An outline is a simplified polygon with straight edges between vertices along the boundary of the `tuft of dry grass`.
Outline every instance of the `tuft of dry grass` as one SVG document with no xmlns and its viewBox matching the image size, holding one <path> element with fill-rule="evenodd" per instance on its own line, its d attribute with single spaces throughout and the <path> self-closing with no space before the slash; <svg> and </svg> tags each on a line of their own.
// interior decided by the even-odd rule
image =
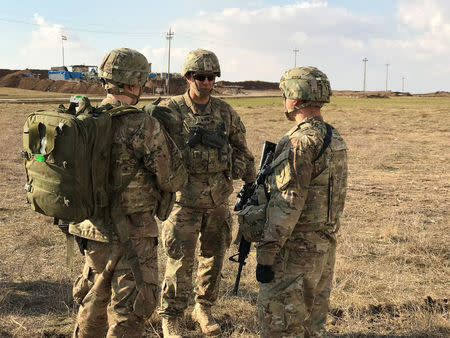
<svg viewBox="0 0 450 338">
<path fill-rule="evenodd" d="M 349 181 L 347 202 L 341 221 L 334 286 L 327 329 L 332 337 L 450 337 L 448 302 L 450 286 L 449 271 L 449 241 L 450 131 L 450 98 L 424 98 L 354 99 L 334 96 L 331 103 L 323 109 L 325 119 L 339 129 L 349 146 Z M 76 311 L 71 301 L 71 283 L 82 267 L 82 256 L 77 254 L 72 270 L 65 266 L 65 237 L 52 224 L 51 219 L 32 212 L 25 203 L 23 164 L 20 158 L 22 127 L 26 114 L 50 106 L 41 104 L 0 104 L 0 124 L 4 127 L 0 136 L 0 239 L 0 337 L 70 337 Z M 254 276 L 255 256 L 252 250 L 243 272 L 239 294 L 235 297 L 231 295 L 237 266 L 227 260 L 224 265 L 220 295 L 214 313 L 226 337 L 257 337 L 259 333 L 256 312 L 258 286 Z M 291 126 L 282 113 L 281 99 L 277 98 L 229 99 L 246 124 L 249 146 L 259 160 L 262 143 L 266 139 L 276 142 Z M 202 337 L 199 328 L 190 318 L 191 303 L 182 323 L 186 337 Z M 155 313 L 147 324 L 147 337 L 162 337 L 160 319 Z M 165 258 L 161 247 L 159 263 L 161 278 L 164 270 Z M 237 250 L 233 245 L 229 251 L 230 255 Z M 235 182 L 235 190 L 241 186 Z"/>
</svg>

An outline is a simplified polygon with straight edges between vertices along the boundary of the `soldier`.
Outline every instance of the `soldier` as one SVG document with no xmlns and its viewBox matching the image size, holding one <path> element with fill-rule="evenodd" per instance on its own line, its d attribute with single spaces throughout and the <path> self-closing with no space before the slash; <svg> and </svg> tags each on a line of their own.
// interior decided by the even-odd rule
<svg viewBox="0 0 450 338">
<path fill-rule="evenodd" d="M 136 104 L 148 77 L 149 65 L 144 55 L 132 49 L 122 48 L 112 50 L 104 58 L 100 67 L 99 76 L 102 80 L 107 91 L 107 97 L 102 101 L 102 105 L 124 106 L 128 108 L 125 114 L 112 118 L 112 137 L 110 177 L 116 203 L 112 206 L 111 219 L 87 220 L 81 223 L 70 225 L 69 231 L 81 239 L 84 244 L 85 265 L 83 271 L 74 284 L 73 297 L 80 305 L 73 337 L 130 337 L 141 337 L 144 331 L 144 324 L 156 307 L 158 282 L 157 259 L 158 228 L 154 216 L 158 208 L 158 201 L 165 192 L 174 192 L 180 189 L 187 179 L 186 171 L 181 161 L 181 155 L 174 144 L 161 127 L 158 121 L 143 111 L 126 105 Z"/>
<path fill-rule="evenodd" d="M 181 71 L 187 82 L 188 88 L 185 94 L 163 101 L 161 104 L 171 109 L 171 113 L 155 115 L 169 132 L 182 153 L 189 174 L 188 183 L 176 196 L 175 206 L 168 220 L 164 222 L 162 235 L 165 249 L 168 256 L 162 290 L 160 314 L 162 318 L 164 336 L 180 337 L 179 320 L 187 306 L 189 297 L 192 291 L 192 278 L 196 245 L 198 238 L 200 242 L 198 261 L 197 281 L 195 289 L 195 306 L 191 317 L 199 323 L 203 333 L 207 335 L 216 335 L 221 332 L 220 327 L 211 315 L 211 307 L 217 298 L 224 255 L 231 242 L 231 217 L 228 204 L 228 197 L 233 192 L 232 180 L 241 178 L 246 183 L 252 182 L 255 177 L 254 159 L 247 147 L 245 136 L 246 130 L 237 113 L 229 104 L 211 95 L 216 76 L 221 75 L 218 59 L 213 52 L 201 48 L 190 52 L 187 56 Z"/>
<path fill-rule="evenodd" d="M 314 67 L 297 67 L 286 72 L 281 78 L 280 87 L 283 94 L 287 118 L 295 122 L 295 126 L 281 139 L 277 145 L 271 167 L 273 171 L 267 178 L 265 185 L 270 197 L 266 211 L 266 218 L 262 239 L 257 246 L 257 260 L 256 277 L 260 284 L 258 303 L 258 311 L 262 337 L 318 337 L 323 333 L 328 309 L 335 260 L 336 234 L 339 228 L 339 218 L 343 210 L 346 192 L 347 166 L 346 146 L 338 131 L 323 121 L 320 110 L 324 103 L 328 103 L 331 93 L 330 85 L 326 75 Z"/>
</svg>

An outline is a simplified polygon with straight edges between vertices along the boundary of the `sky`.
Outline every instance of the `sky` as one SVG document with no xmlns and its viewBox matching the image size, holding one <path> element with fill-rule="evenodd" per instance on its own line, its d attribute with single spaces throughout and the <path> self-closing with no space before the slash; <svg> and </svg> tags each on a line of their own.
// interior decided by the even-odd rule
<svg viewBox="0 0 450 338">
<path fill-rule="evenodd" d="M 185 57 L 190 50 L 204 48 L 215 52 L 221 64 L 222 76 L 220 80 L 235 81 L 256 80 L 277 82 L 284 72 L 295 66 L 315 66 L 327 74 L 334 90 L 362 90 L 364 81 L 364 60 L 366 57 L 366 90 L 387 90 L 420 93 L 450 90 L 450 0 L 314 0 L 291 1 L 273 0 L 248 1 L 236 0 L 212 1 L 196 0 L 184 1 L 180 0 L 88 1 L 25 0 L 13 1 L 0 0 L 0 43 L 3 47 L 0 56 L 0 68 L 18 69 L 33 68 L 45 69 L 62 65 L 62 42 L 64 46 L 64 65 L 82 64 L 98 65 L 105 54 L 113 48 L 128 47 L 142 52 L 152 64 L 152 71 L 165 72 L 168 68 L 168 46 L 167 33 L 170 29 L 174 32 L 170 52 L 170 72 L 180 72 Z M 67 40 L 61 41 L 61 35 L 67 36 Z"/>
</svg>

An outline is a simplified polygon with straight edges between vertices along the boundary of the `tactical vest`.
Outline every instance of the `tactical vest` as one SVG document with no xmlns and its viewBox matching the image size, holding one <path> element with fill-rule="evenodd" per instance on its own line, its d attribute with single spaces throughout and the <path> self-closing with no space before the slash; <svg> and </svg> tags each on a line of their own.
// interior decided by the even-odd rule
<svg viewBox="0 0 450 338">
<path fill-rule="evenodd" d="M 211 114 L 205 115 L 194 114 L 187 105 L 183 96 L 177 96 L 171 100 L 177 107 L 181 114 L 182 124 L 182 139 L 186 141 L 182 144 L 178 144 L 183 155 L 189 173 L 194 174 L 217 173 L 215 172 L 229 171 L 231 167 L 231 154 L 232 150 L 228 138 L 230 130 L 231 119 L 228 112 L 221 110 L 215 99 L 211 97 Z"/>
<path fill-rule="evenodd" d="M 332 129 L 331 142 L 320 157 L 314 161 L 314 168 L 311 181 L 307 187 L 307 197 L 301 214 L 297 224 L 298 231 L 336 230 L 337 223 L 344 207 L 347 181 L 347 156 L 346 151 L 347 147 L 344 141 L 336 129 Z M 298 128 L 288 134 L 283 144 L 279 144 L 277 148 L 282 149 L 288 140 L 294 138 L 301 138 L 310 127 L 307 126 Z M 291 149 L 287 149 L 280 153 L 271 165 L 275 165 L 279 162 L 283 161 L 283 157 L 287 157 L 287 153 Z"/>
</svg>

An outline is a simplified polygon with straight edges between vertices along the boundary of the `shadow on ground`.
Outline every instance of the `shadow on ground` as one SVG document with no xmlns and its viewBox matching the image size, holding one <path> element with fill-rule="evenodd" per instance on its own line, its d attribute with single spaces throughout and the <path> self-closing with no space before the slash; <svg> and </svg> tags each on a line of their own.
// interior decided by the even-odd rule
<svg viewBox="0 0 450 338">
<path fill-rule="evenodd" d="M 425 332 L 419 332 L 409 335 L 383 335 L 369 334 L 359 333 L 341 334 L 343 335 L 337 334 L 328 334 L 328 337 L 333 338 L 423 338 L 427 337 L 431 338 L 434 337 L 438 338 L 442 337 L 442 335 L 432 334 Z M 443 330 L 446 328 L 438 328 Z"/>
<path fill-rule="evenodd" d="M 21 282 L 17 283 L 9 282 L 0 282 L 0 315 L 16 314 L 20 314 L 24 316 L 34 316 L 42 314 L 66 314 L 73 311 L 72 290 L 72 285 L 53 282 L 39 281 L 32 281 L 30 282 Z"/>
</svg>

